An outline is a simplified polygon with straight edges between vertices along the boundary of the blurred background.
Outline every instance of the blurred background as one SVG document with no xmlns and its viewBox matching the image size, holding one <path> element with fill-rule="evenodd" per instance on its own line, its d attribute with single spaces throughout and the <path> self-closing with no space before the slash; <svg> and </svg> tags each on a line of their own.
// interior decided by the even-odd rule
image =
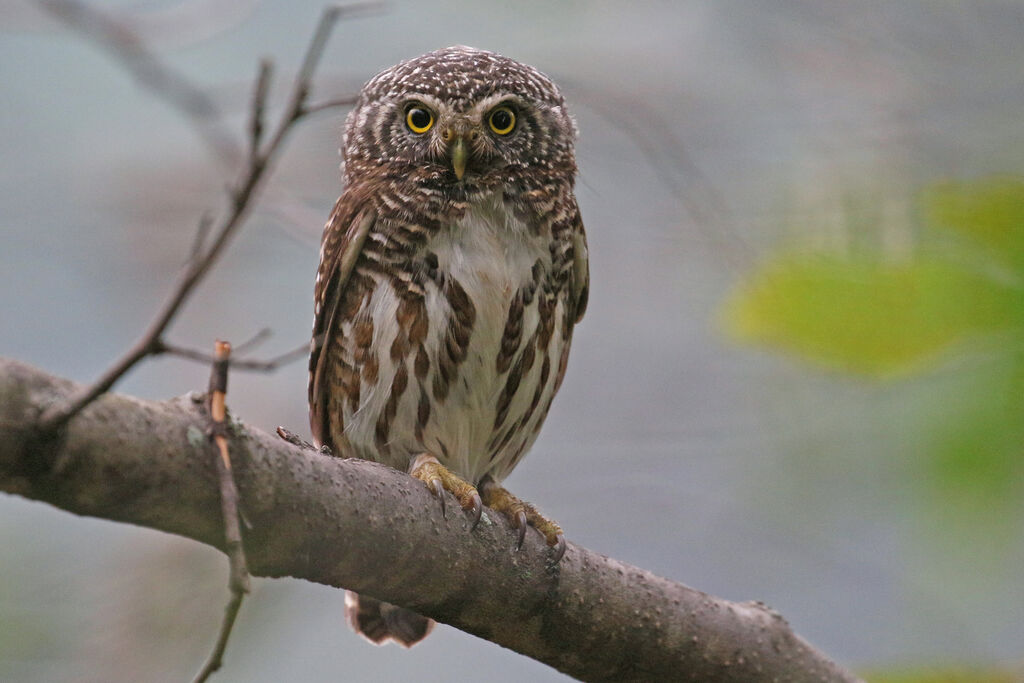
<svg viewBox="0 0 1024 683">
<path fill-rule="evenodd" d="M 876 680 L 922 680 L 930 670 L 953 680 L 1024 680 L 1024 206 L 1024 14 L 1021 2 L 783 0 L 776 2 L 417 2 L 394 0 L 381 13 L 341 23 L 327 49 L 312 100 L 349 95 L 373 74 L 401 59 L 459 42 L 490 49 L 537 66 L 561 84 L 580 126 L 578 195 L 589 234 L 592 278 L 591 307 L 576 334 L 567 380 L 534 450 L 508 481 L 511 489 L 561 522 L 571 541 L 731 600 L 765 600 L 816 646 Z M 137 338 L 165 296 L 188 253 L 200 215 L 223 207 L 223 186 L 235 176 L 189 121 L 143 86 L 112 54 L 36 5 L 9 0 L 0 7 L 0 352 L 84 383 L 96 377 Z M 78 517 L 19 498 L 0 495 L 0 681 L 175 681 L 191 678 L 212 647 L 226 598 L 226 559 L 213 549 L 154 531 Z M 308 341 L 319 234 L 340 188 L 337 151 L 344 112 L 332 109 L 297 128 L 254 215 L 168 335 L 173 342 L 205 349 L 219 336 L 239 343 L 268 326 L 275 334 L 254 353 L 268 357 Z M 342 592 L 296 580 L 255 580 L 216 681 L 567 680 L 546 666 L 444 626 L 411 652 L 369 646 L 344 625 Z M 242 134 L 258 59 L 275 59 L 274 105 L 279 106 L 321 10 L 321 3 L 244 0 L 152 0 L 96 4 L 132 29 L 159 60 L 199 86 L 222 113 L 227 128 Z M 279 424 L 308 435 L 302 361 L 268 375 L 233 374 L 229 401 L 235 414 L 267 431 Z M 208 368 L 170 358 L 145 362 L 116 389 L 157 400 L 205 387 Z"/>
</svg>

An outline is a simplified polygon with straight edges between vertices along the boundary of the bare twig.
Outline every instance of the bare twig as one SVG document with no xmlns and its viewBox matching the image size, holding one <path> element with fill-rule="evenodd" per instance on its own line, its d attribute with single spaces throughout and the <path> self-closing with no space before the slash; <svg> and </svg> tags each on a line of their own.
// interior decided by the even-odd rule
<svg viewBox="0 0 1024 683">
<path fill-rule="evenodd" d="M 88 38 L 105 50 L 132 73 L 138 83 L 182 113 L 206 142 L 218 161 L 233 166 L 241 156 L 241 148 L 235 136 L 224 123 L 222 115 L 214 101 L 201 89 L 154 55 L 132 29 L 113 15 L 78 0 L 37 0 L 38 5 L 70 27 Z"/>
<path fill-rule="evenodd" d="M 344 7 L 328 7 L 322 14 L 294 82 L 292 93 L 274 133 L 266 144 L 249 158 L 238 182 L 230 193 L 228 212 L 216 225 L 210 245 L 190 260 L 170 295 L 140 339 L 91 386 L 67 405 L 52 407 L 40 417 L 36 427 L 44 432 L 50 432 L 62 426 L 98 396 L 110 389 L 122 376 L 143 359 L 164 349 L 162 335 L 249 214 L 255 193 L 282 147 L 283 142 L 294 125 L 305 113 L 304 106 L 311 89 L 311 81 L 331 31 L 340 16 L 360 12 L 377 5 L 358 4 Z M 42 0 L 46 2 L 64 3 L 70 0 Z M 259 99 L 254 97 L 254 106 L 259 106 Z"/>
<path fill-rule="evenodd" d="M 250 338 L 237 345 L 233 346 L 233 354 L 239 354 L 257 347 L 272 336 L 272 331 L 268 326 L 260 329 L 257 333 Z"/>
<path fill-rule="evenodd" d="M 598 91 L 566 77 L 560 77 L 558 81 L 572 88 L 575 102 L 589 109 L 627 135 L 646 159 L 658 172 L 657 177 L 674 195 L 690 218 L 692 226 L 708 239 L 709 244 L 717 246 L 716 256 L 723 255 L 737 268 L 752 257 L 750 248 L 736 232 L 736 222 L 726 198 L 702 170 L 677 135 L 675 128 L 666 123 L 665 118 L 639 98 L 614 97 L 605 89 Z"/>
<path fill-rule="evenodd" d="M 305 343 L 300 346 L 276 356 L 266 359 L 231 359 L 230 364 L 232 369 L 244 371 L 259 372 L 271 372 L 283 366 L 300 359 L 308 357 L 310 349 L 309 343 Z M 213 362 L 214 358 L 210 354 L 196 350 L 160 341 L 154 354 L 162 353 L 206 364 Z"/>
<path fill-rule="evenodd" d="M 212 425 L 211 432 L 220 487 L 221 510 L 224 526 L 224 546 L 229 559 L 229 586 L 232 596 L 226 608 L 219 635 L 214 649 L 209 658 L 195 678 L 195 683 L 202 683 L 221 667 L 224 652 L 244 596 L 250 589 L 250 579 L 241 537 L 238 507 L 238 494 L 232 471 L 228 442 L 226 414 L 226 396 L 229 362 L 231 347 L 228 342 L 216 341 L 208 393 L 208 408 Z"/>
<path fill-rule="evenodd" d="M 204 213 L 200 218 L 189 254 L 189 258 L 186 263 L 192 262 L 198 260 L 201 256 L 213 220 L 209 213 Z"/>
<path fill-rule="evenodd" d="M 321 58 L 328 39 L 337 20 L 342 17 L 351 18 L 355 16 L 378 13 L 384 5 L 380 2 L 358 2 L 350 4 L 329 6 L 325 8 L 313 37 L 308 47 L 296 78 L 291 103 L 295 107 L 289 107 L 293 112 L 295 116 L 301 116 L 309 93 L 309 87 L 313 75 Z"/>
<path fill-rule="evenodd" d="M 329 109 L 352 106 L 357 102 L 358 96 L 348 96 L 327 100 L 305 106 L 304 115 L 310 115 Z"/>
<path fill-rule="evenodd" d="M 194 679 L 194 683 L 202 683 L 221 667 L 223 654 L 226 648 L 227 642 L 231 632 L 245 594 L 244 592 L 233 592 L 226 609 L 221 628 L 215 648 L 209 659 Z"/>
<path fill-rule="evenodd" d="M 261 141 L 264 130 L 264 119 L 266 103 L 273 71 L 273 63 L 268 59 L 261 59 L 253 95 L 252 103 L 250 109 L 249 138 L 249 158 L 251 163 L 259 151 Z"/>
</svg>

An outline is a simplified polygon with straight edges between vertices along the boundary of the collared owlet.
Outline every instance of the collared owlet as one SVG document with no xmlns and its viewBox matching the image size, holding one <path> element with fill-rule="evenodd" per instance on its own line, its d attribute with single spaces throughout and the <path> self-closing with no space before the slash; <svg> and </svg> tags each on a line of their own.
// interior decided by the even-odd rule
<svg viewBox="0 0 1024 683">
<path fill-rule="evenodd" d="M 436 51 L 392 66 L 367 82 L 347 119 L 342 148 L 345 187 L 325 228 L 315 288 L 315 311 L 309 393 L 311 428 L 316 441 L 343 456 L 369 459 L 406 471 L 423 482 L 443 501 L 448 492 L 477 520 L 484 504 L 508 516 L 521 541 L 529 525 L 544 535 L 557 562 L 566 546 L 560 527 L 500 486 L 533 444 L 564 377 L 573 329 L 586 309 L 589 284 L 587 243 L 573 188 L 577 169 L 574 152 L 575 127 L 557 86 L 537 69 L 491 52 L 459 46 Z M 408 646 L 425 637 L 434 622 L 409 610 L 351 593 L 346 598 L 348 617 L 355 629 L 376 643 L 391 639 Z"/>
</svg>

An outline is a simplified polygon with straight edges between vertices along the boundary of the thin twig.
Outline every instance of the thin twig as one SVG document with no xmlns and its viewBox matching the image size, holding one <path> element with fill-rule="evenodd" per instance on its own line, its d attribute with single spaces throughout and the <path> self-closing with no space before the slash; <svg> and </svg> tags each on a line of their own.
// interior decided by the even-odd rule
<svg viewBox="0 0 1024 683">
<path fill-rule="evenodd" d="M 304 115 L 310 115 L 329 109 L 353 106 L 358 100 L 358 96 L 347 96 L 328 100 L 308 105 L 303 110 Z"/>
<path fill-rule="evenodd" d="M 308 357 L 310 350 L 310 343 L 306 343 L 289 351 L 267 359 L 243 359 L 231 360 L 230 364 L 232 369 L 244 371 L 259 372 L 271 372 L 292 362 Z M 162 353 L 202 363 L 208 364 L 214 360 L 211 355 L 197 350 L 179 346 L 160 341 L 158 353 Z"/>
<path fill-rule="evenodd" d="M 200 258 L 203 251 L 203 248 L 210 230 L 213 220 L 209 213 L 204 213 L 200 218 L 189 256 L 188 262 L 193 262 Z"/>
<path fill-rule="evenodd" d="M 36 0 L 39 6 L 104 49 L 133 74 L 136 81 L 183 114 L 206 142 L 218 160 L 232 167 L 241 156 L 241 147 L 232 131 L 226 126 L 219 108 L 208 94 L 154 55 L 131 27 L 111 13 L 105 12 L 78 0 Z"/>
<path fill-rule="evenodd" d="M 331 32 L 338 19 L 344 14 L 349 14 L 362 8 L 361 4 L 346 6 L 329 6 L 324 9 L 313 36 L 308 46 L 299 70 L 295 78 L 292 93 L 290 97 L 280 126 L 275 137 L 285 135 L 288 129 L 288 125 L 303 116 L 305 104 L 311 91 L 311 83 L 313 75 L 318 65 Z M 269 147 L 274 148 L 276 140 L 272 140 Z"/>
<path fill-rule="evenodd" d="M 264 130 L 264 118 L 267 98 L 273 71 L 273 63 L 265 58 L 261 60 L 250 109 L 249 138 L 249 158 L 251 163 L 258 153 Z"/>
<path fill-rule="evenodd" d="M 219 670 L 222 664 L 222 656 L 224 651 L 245 594 L 240 592 L 234 592 L 227 606 L 219 635 L 214 652 L 194 679 L 194 683 L 204 683 L 215 671 Z"/>
<path fill-rule="evenodd" d="M 272 336 L 272 331 L 268 326 L 260 329 L 257 333 L 247 340 L 233 347 L 233 353 L 239 354 L 257 347 Z"/>
<path fill-rule="evenodd" d="M 724 255 L 730 265 L 738 269 L 753 256 L 750 247 L 736 232 L 736 220 L 725 197 L 698 165 L 684 143 L 677 136 L 675 127 L 669 125 L 663 116 L 637 98 L 612 97 L 606 90 L 595 90 L 585 84 L 563 76 L 558 81 L 572 90 L 574 102 L 585 107 L 627 135 L 650 164 L 658 171 L 657 178 L 678 200 L 690 218 L 692 226 L 717 247 L 716 256 Z"/>
<path fill-rule="evenodd" d="M 232 596 L 226 608 L 219 635 L 213 652 L 194 680 L 201 683 L 221 667 L 224 652 L 244 595 L 250 591 L 250 580 L 241 535 L 238 508 L 238 494 L 233 477 L 227 435 L 226 392 L 231 346 L 228 342 L 216 341 L 208 393 L 212 440 L 220 485 L 222 515 L 224 524 L 225 547 L 229 560 L 229 586 Z"/>
<path fill-rule="evenodd" d="M 140 360 L 164 349 L 162 335 L 172 321 L 247 217 L 252 205 L 252 200 L 260 184 L 282 147 L 283 142 L 294 125 L 304 114 L 304 106 L 311 89 L 311 81 L 333 27 L 340 16 L 368 8 L 363 4 L 343 7 L 328 7 L 322 14 L 294 82 L 292 94 L 274 133 L 268 142 L 249 159 L 234 190 L 230 192 L 229 210 L 213 230 L 214 238 L 206 250 L 189 261 L 172 292 L 140 339 L 88 389 L 68 405 L 50 408 L 38 421 L 37 428 L 44 433 L 58 429 L 97 397 L 107 391 Z"/>
</svg>

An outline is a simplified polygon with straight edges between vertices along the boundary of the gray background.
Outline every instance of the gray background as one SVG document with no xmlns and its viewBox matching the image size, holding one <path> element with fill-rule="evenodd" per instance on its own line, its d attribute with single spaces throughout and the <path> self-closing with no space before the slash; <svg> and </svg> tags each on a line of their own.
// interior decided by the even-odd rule
<svg viewBox="0 0 1024 683">
<path fill-rule="evenodd" d="M 1017 2 L 545 2 L 434 2 L 393 2 L 385 14 L 341 24 L 326 53 L 316 96 L 344 95 L 384 66 L 438 47 L 461 43 L 491 49 L 533 64 L 561 82 L 580 125 L 578 195 L 590 238 L 592 287 L 589 314 L 577 331 L 567 380 L 533 451 L 507 483 L 560 522 L 574 542 L 729 599 L 763 599 L 785 615 L 797 631 L 845 663 L 861 667 L 899 663 L 1012 660 L 1022 655 L 1024 545 L 1018 518 L 995 550 L 966 546 L 926 519 L 902 448 L 914 437 L 921 404 L 942 390 L 943 370 L 922 379 L 878 384 L 819 371 L 800 362 L 728 342 L 716 320 L 721 301 L 767 248 L 795 237 L 826 245 L 849 239 L 846 197 L 872 197 L 890 232 L 912 239 L 910 195 L 923 182 L 1024 169 L 1024 8 Z M 0 352 L 83 382 L 95 377 L 136 338 L 168 290 L 203 211 L 218 206 L 227 173 L 213 162 L 189 126 L 95 47 L 25 4 L 0 7 Z M 72 515 L 7 495 L 0 498 L 0 680 L 182 680 L 193 675 L 213 642 L 226 596 L 226 562 L 213 550 L 159 533 Z M 170 333 L 172 340 L 206 348 L 216 336 L 240 342 L 267 325 L 276 333 L 259 354 L 285 351 L 307 340 L 318 235 L 339 189 L 337 149 L 342 113 L 312 119 L 296 131 L 260 208 Z M 241 614 L 219 681 L 562 680 L 552 669 L 444 626 L 413 651 L 371 647 L 346 629 L 340 592 L 296 580 L 258 581 Z M 144 3 L 129 9 L 159 26 L 146 33 L 162 57 L 208 89 L 240 129 L 258 57 L 278 60 L 277 102 L 320 13 L 318 2 Z M 236 415 L 267 430 L 281 424 L 306 433 L 305 370 L 301 361 L 269 376 L 233 374 L 229 401 Z M 149 361 L 117 387 L 124 392 L 161 399 L 205 386 L 207 368 L 174 360 Z M 168 30 L 160 12 L 177 8 L 212 17 L 183 30 Z"/>
</svg>

